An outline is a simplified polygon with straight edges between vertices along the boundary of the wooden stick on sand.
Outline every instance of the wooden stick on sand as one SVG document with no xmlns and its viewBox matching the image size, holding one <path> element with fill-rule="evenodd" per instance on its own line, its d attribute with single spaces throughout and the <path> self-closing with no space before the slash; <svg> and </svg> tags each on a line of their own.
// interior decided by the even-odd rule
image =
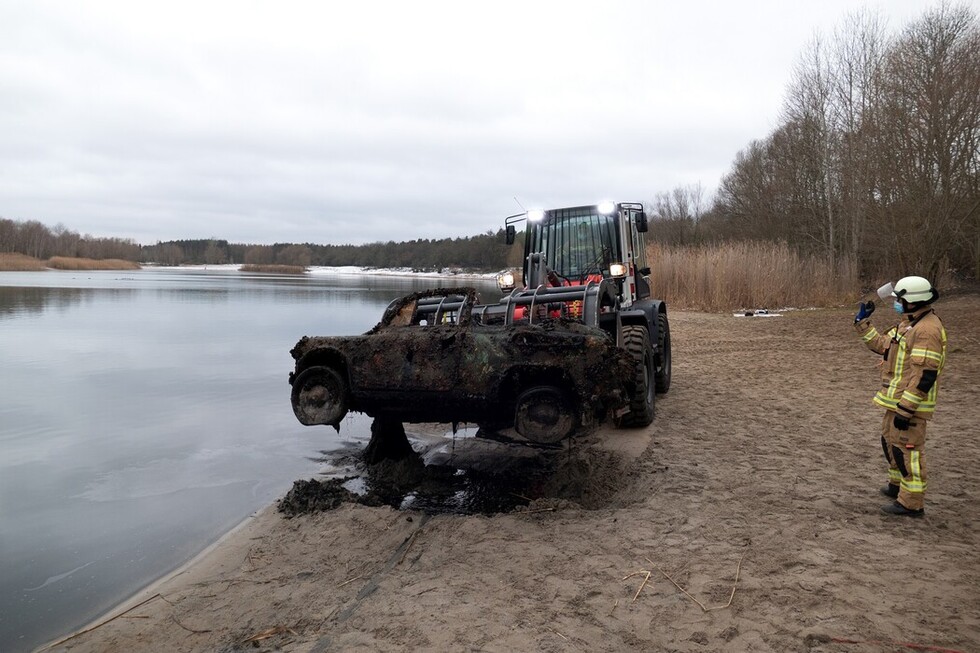
<svg viewBox="0 0 980 653">
<path fill-rule="evenodd" d="M 651 576 L 652 572 L 644 570 L 641 570 L 625 576 L 622 580 L 624 581 L 636 575 L 645 574 L 644 580 L 642 582 L 631 601 L 631 603 L 635 602 Z"/>
<path fill-rule="evenodd" d="M 744 558 L 744 553 L 738 563 L 736 570 L 735 578 L 729 600 L 723 605 L 707 607 L 699 601 L 682 587 L 661 568 L 648 558 L 646 559 L 663 574 L 662 575 L 666 578 L 676 587 L 698 605 L 705 612 L 727 608 L 731 605 L 736 589 L 739 576 L 741 563 Z"/>
</svg>

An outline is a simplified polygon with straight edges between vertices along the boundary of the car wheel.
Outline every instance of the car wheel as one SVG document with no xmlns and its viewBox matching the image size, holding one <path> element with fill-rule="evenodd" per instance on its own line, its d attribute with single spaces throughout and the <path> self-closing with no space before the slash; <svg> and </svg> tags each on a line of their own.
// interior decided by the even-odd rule
<svg viewBox="0 0 980 653">
<path fill-rule="evenodd" d="M 634 392 L 629 405 L 629 411 L 615 421 L 619 427 L 643 427 L 648 425 L 653 421 L 655 406 L 655 390 L 653 354 L 650 344 L 648 330 L 642 326 L 631 325 L 623 327 L 623 336 L 624 348 L 633 359 L 635 372 L 634 385 Z"/>
<path fill-rule="evenodd" d="M 325 424 L 337 427 L 349 410 L 349 389 L 345 378 L 336 370 L 330 367 L 315 366 L 306 369 L 296 376 L 292 385 L 291 401 L 294 413 L 298 420 L 305 425 Z"/>
<path fill-rule="evenodd" d="M 514 425 L 517 432 L 527 439 L 540 444 L 555 444 L 570 435 L 575 426 L 575 413 L 562 390 L 553 386 L 536 386 L 522 392 L 517 399 Z"/>
</svg>

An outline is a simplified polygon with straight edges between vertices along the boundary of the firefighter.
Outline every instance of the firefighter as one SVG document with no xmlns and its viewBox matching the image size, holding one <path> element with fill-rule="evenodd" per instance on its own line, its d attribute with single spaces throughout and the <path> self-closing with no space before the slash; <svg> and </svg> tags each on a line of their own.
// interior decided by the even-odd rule
<svg viewBox="0 0 980 653">
<path fill-rule="evenodd" d="M 931 305 L 939 296 L 938 291 L 924 277 L 908 276 L 899 280 L 890 293 L 895 311 L 901 314 L 901 321 L 884 335 L 878 333 L 869 318 L 874 309 L 874 302 L 862 303 L 855 318 L 855 329 L 869 349 L 882 356 L 882 386 L 873 399 L 874 403 L 885 409 L 881 430 L 881 443 L 889 468 L 889 481 L 880 491 L 894 501 L 881 508 L 885 514 L 920 517 L 924 514 L 924 495 L 927 480 L 925 456 L 926 424 L 935 411 L 939 377 L 945 364 L 947 337 L 943 324 Z"/>
</svg>

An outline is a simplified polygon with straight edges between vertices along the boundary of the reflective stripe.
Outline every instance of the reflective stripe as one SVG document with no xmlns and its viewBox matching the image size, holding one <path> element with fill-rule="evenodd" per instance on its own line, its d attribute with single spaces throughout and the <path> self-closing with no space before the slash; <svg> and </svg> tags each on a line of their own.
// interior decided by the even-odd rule
<svg viewBox="0 0 980 653">
<path fill-rule="evenodd" d="M 873 399 L 874 403 L 887 409 L 896 410 L 899 400 L 899 391 L 898 387 L 905 368 L 905 361 L 907 353 L 903 346 L 904 340 L 898 336 L 897 327 L 890 330 L 888 334 L 896 346 L 889 346 L 888 356 L 893 366 L 889 383 L 884 389 L 878 391 Z"/>
<path fill-rule="evenodd" d="M 902 475 L 898 470 L 894 468 L 889 468 L 889 480 L 891 483 L 896 485 L 901 483 L 902 479 Z"/>
<path fill-rule="evenodd" d="M 901 482 L 901 487 L 908 492 L 913 493 L 921 493 L 925 491 L 927 483 L 922 480 L 921 474 L 920 451 L 910 451 L 910 469 L 911 479 L 907 479 L 903 478 Z"/>
<path fill-rule="evenodd" d="M 922 398 L 916 394 L 908 390 L 906 390 L 902 395 L 901 402 L 912 407 L 912 411 L 910 412 L 915 412 L 915 408 L 922 402 Z"/>
<path fill-rule="evenodd" d="M 941 362 L 944 360 L 944 356 L 943 352 L 936 352 L 931 350 L 920 348 L 914 348 L 911 353 L 912 357 L 927 359 Z"/>
<path fill-rule="evenodd" d="M 883 392 L 879 392 L 872 401 L 877 405 L 890 410 L 897 410 L 899 403 L 899 399 L 891 399 L 883 395 Z M 921 400 L 915 411 L 916 414 L 929 413 L 934 413 L 936 408 L 936 404 L 934 400 L 933 401 Z"/>
<path fill-rule="evenodd" d="M 892 377 L 886 391 L 886 395 L 888 399 L 895 399 L 897 404 L 898 387 L 904 374 L 908 351 L 904 348 L 905 339 L 896 336 L 897 345 L 894 349 L 896 350 L 895 362 Z"/>
<path fill-rule="evenodd" d="M 947 335 L 944 327 L 941 330 L 941 337 L 942 349 L 939 360 L 939 364 L 937 370 L 937 382 L 933 384 L 924 400 L 920 403 L 920 411 L 929 412 L 934 412 L 938 393 L 938 376 L 942 373 L 945 363 L 947 347 Z"/>
<path fill-rule="evenodd" d="M 887 409 L 896 409 L 899 400 L 890 398 L 884 394 L 884 391 L 879 391 L 873 399 L 874 403 Z"/>
<path fill-rule="evenodd" d="M 917 412 L 922 413 L 933 413 L 935 410 L 939 384 L 938 380 L 930 389 L 925 398 L 920 401 Z M 937 379 L 944 367 L 945 363 L 947 347 L 947 334 L 943 327 L 941 334 L 942 351 L 938 354 L 929 350 L 923 350 L 928 352 L 925 358 L 938 361 L 937 374 Z"/>
<path fill-rule="evenodd" d="M 941 330 L 941 341 L 942 349 L 939 360 L 939 365 L 937 371 L 937 375 L 941 373 L 944 367 L 945 363 L 947 348 L 947 334 L 944 327 Z"/>
<path fill-rule="evenodd" d="M 887 335 L 892 341 L 886 356 L 887 365 L 891 365 L 883 375 L 885 384 L 876 394 L 873 399 L 874 404 L 891 411 L 898 411 L 900 401 L 917 415 L 927 415 L 935 412 L 939 383 L 935 382 L 923 398 L 912 389 L 905 389 L 913 371 L 910 364 L 920 366 L 928 362 L 936 364 L 937 379 L 944 367 L 947 349 L 947 336 L 945 328 L 941 327 L 941 352 L 924 347 L 908 350 L 907 329 L 905 336 L 900 336 L 898 326 L 889 330 Z M 869 330 L 862 336 L 866 343 L 879 336 L 873 326 L 869 325 Z"/>
</svg>

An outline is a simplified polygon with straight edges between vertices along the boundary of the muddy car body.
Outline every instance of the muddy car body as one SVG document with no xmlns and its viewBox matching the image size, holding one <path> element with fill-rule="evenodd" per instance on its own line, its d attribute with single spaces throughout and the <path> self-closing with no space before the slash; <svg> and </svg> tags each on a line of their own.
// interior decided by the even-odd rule
<svg viewBox="0 0 980 653">
<path fill-rule="evenodd" d="M 305 425 L 326 424 L 337 426 L 349 410 L 405 422 L 446 422 L 479 424 L 482 432 L 494 434 L 511 428 L 531 443 L 552 444 L 588 429 L 621 409 L 628 402 L 633 363 L 607 332 L 584 323 L 552 318 L 517 321 L 502 318 L 513 313 L 511 306 L 479 306 L 473 288 L 428 290 L 396 300 L 387 308 L 381 322 L 363 336 L 303 337 L 291 351 L 296 366 L 290 377 L 292 406 L 298 420 Z"/>
</svg>

